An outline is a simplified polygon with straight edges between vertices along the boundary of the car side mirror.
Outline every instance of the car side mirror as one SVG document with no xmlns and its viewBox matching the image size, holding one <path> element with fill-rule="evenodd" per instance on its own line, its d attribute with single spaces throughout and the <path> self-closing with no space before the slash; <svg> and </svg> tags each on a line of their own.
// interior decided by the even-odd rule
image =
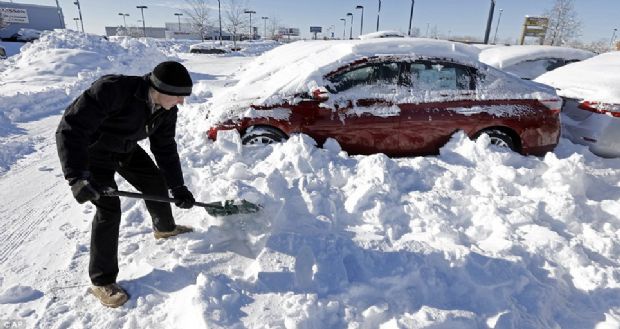
<svg viewBox="0 0 620 329">
<path fill-rule="evenodd" d="M 329 91 L 324 87 L 316 87 L 311 90 L 311 95 L 314 100 L 319 101 L 325 101 L 329 99 L 329 95 L 330 95 Z"/>
</svg>

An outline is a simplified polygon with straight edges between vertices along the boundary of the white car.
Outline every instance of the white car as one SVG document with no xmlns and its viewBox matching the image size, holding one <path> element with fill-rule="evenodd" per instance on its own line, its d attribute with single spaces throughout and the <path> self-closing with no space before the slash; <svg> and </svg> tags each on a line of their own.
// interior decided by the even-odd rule
<svg viewBox="0 0 620 329">
<path fill-rule="evenodd" d="M 580 61 L 591 57 L 596 54 L 588 51 L 566 47 L 562 47 L 538 45 L 516 45 L 514 46 L 502 46 L 483 49 L 479 54 L 479 60 L 482 62 L 525 79 L 531 80 L 547 72 L 570 63 Z"/>
<path fill-rule="evenodd" d="M 615 51 L 596 56 L 578 63 L 568 65 L 538 77 L 535 81 L 556 87 L 557 93 L 565 100 L 561 113 L 562 127 L 562 135 L 575 143 L 587 145 L 593 153 L 603 157 L 620 157 L 620 51 Z"/>
</svg>

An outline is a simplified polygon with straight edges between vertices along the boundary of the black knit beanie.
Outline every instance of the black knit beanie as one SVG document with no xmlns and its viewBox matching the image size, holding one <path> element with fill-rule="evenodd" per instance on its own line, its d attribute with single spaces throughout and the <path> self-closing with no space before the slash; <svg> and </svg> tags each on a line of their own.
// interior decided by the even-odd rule
<svg viewBox="0 0 620 329">
<path fill-rule="evenodd" d="M 174 96 L 189 96 L 191 93 L 193 84 L 190 76 L 186 68 L 180 63 L 173 61 L 168 61 L 158 64 L 150 75 L 150 83 L 153 88 L 161 93 Z"/>
</svg>

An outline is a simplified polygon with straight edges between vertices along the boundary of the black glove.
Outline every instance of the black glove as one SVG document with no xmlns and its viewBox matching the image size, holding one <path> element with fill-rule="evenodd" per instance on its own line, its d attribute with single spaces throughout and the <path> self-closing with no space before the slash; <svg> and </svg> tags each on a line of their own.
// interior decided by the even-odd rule
<svg viewBox="0 0 620 329">
<path fill-rule="evenodd" d="M 178 186 L 170 190 L 172 195 L 174 199 L 178 199 L 176 200 L 175 205 L 180 208 L 187 209 L 191 208 L 195 204 L 195 200 L 192 193 L 188 190 L 186 186 Z"/>
<path fill-rule="evenodd" d="M 88 201 L 99 200 L 100 194 L 97 187 L 86 178 L 82 179 L 78 179 L 71 182 L 71 189 L 74 197 L 80 204 L 84 203 Z"/>
</svg>

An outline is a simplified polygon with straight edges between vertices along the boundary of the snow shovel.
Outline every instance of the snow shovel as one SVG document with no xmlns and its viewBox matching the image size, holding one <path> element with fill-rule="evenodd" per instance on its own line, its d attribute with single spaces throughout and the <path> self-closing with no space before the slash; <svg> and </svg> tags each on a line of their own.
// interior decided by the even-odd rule
<svg viewBox="0 0 620 329">
<path fill-rule="evenodd" d="M 198 202 L 194 202 L 196 206 L 204 207 L 209 215 L 214 216 L 227 216 L 236 214 L 255 213 L 260 210 L 261 206 L 242 199 L 243 200 L 227 200 L 208 203 Z M 166 202 L 174 203 L 178 201 L 177 199 L 159 196 L 123 191 L 114 190 L 113 187 L 102 191 L 102 194 L 106 196 L 119 196 L 142 199 L 151 201 Z"/>
</svg>

